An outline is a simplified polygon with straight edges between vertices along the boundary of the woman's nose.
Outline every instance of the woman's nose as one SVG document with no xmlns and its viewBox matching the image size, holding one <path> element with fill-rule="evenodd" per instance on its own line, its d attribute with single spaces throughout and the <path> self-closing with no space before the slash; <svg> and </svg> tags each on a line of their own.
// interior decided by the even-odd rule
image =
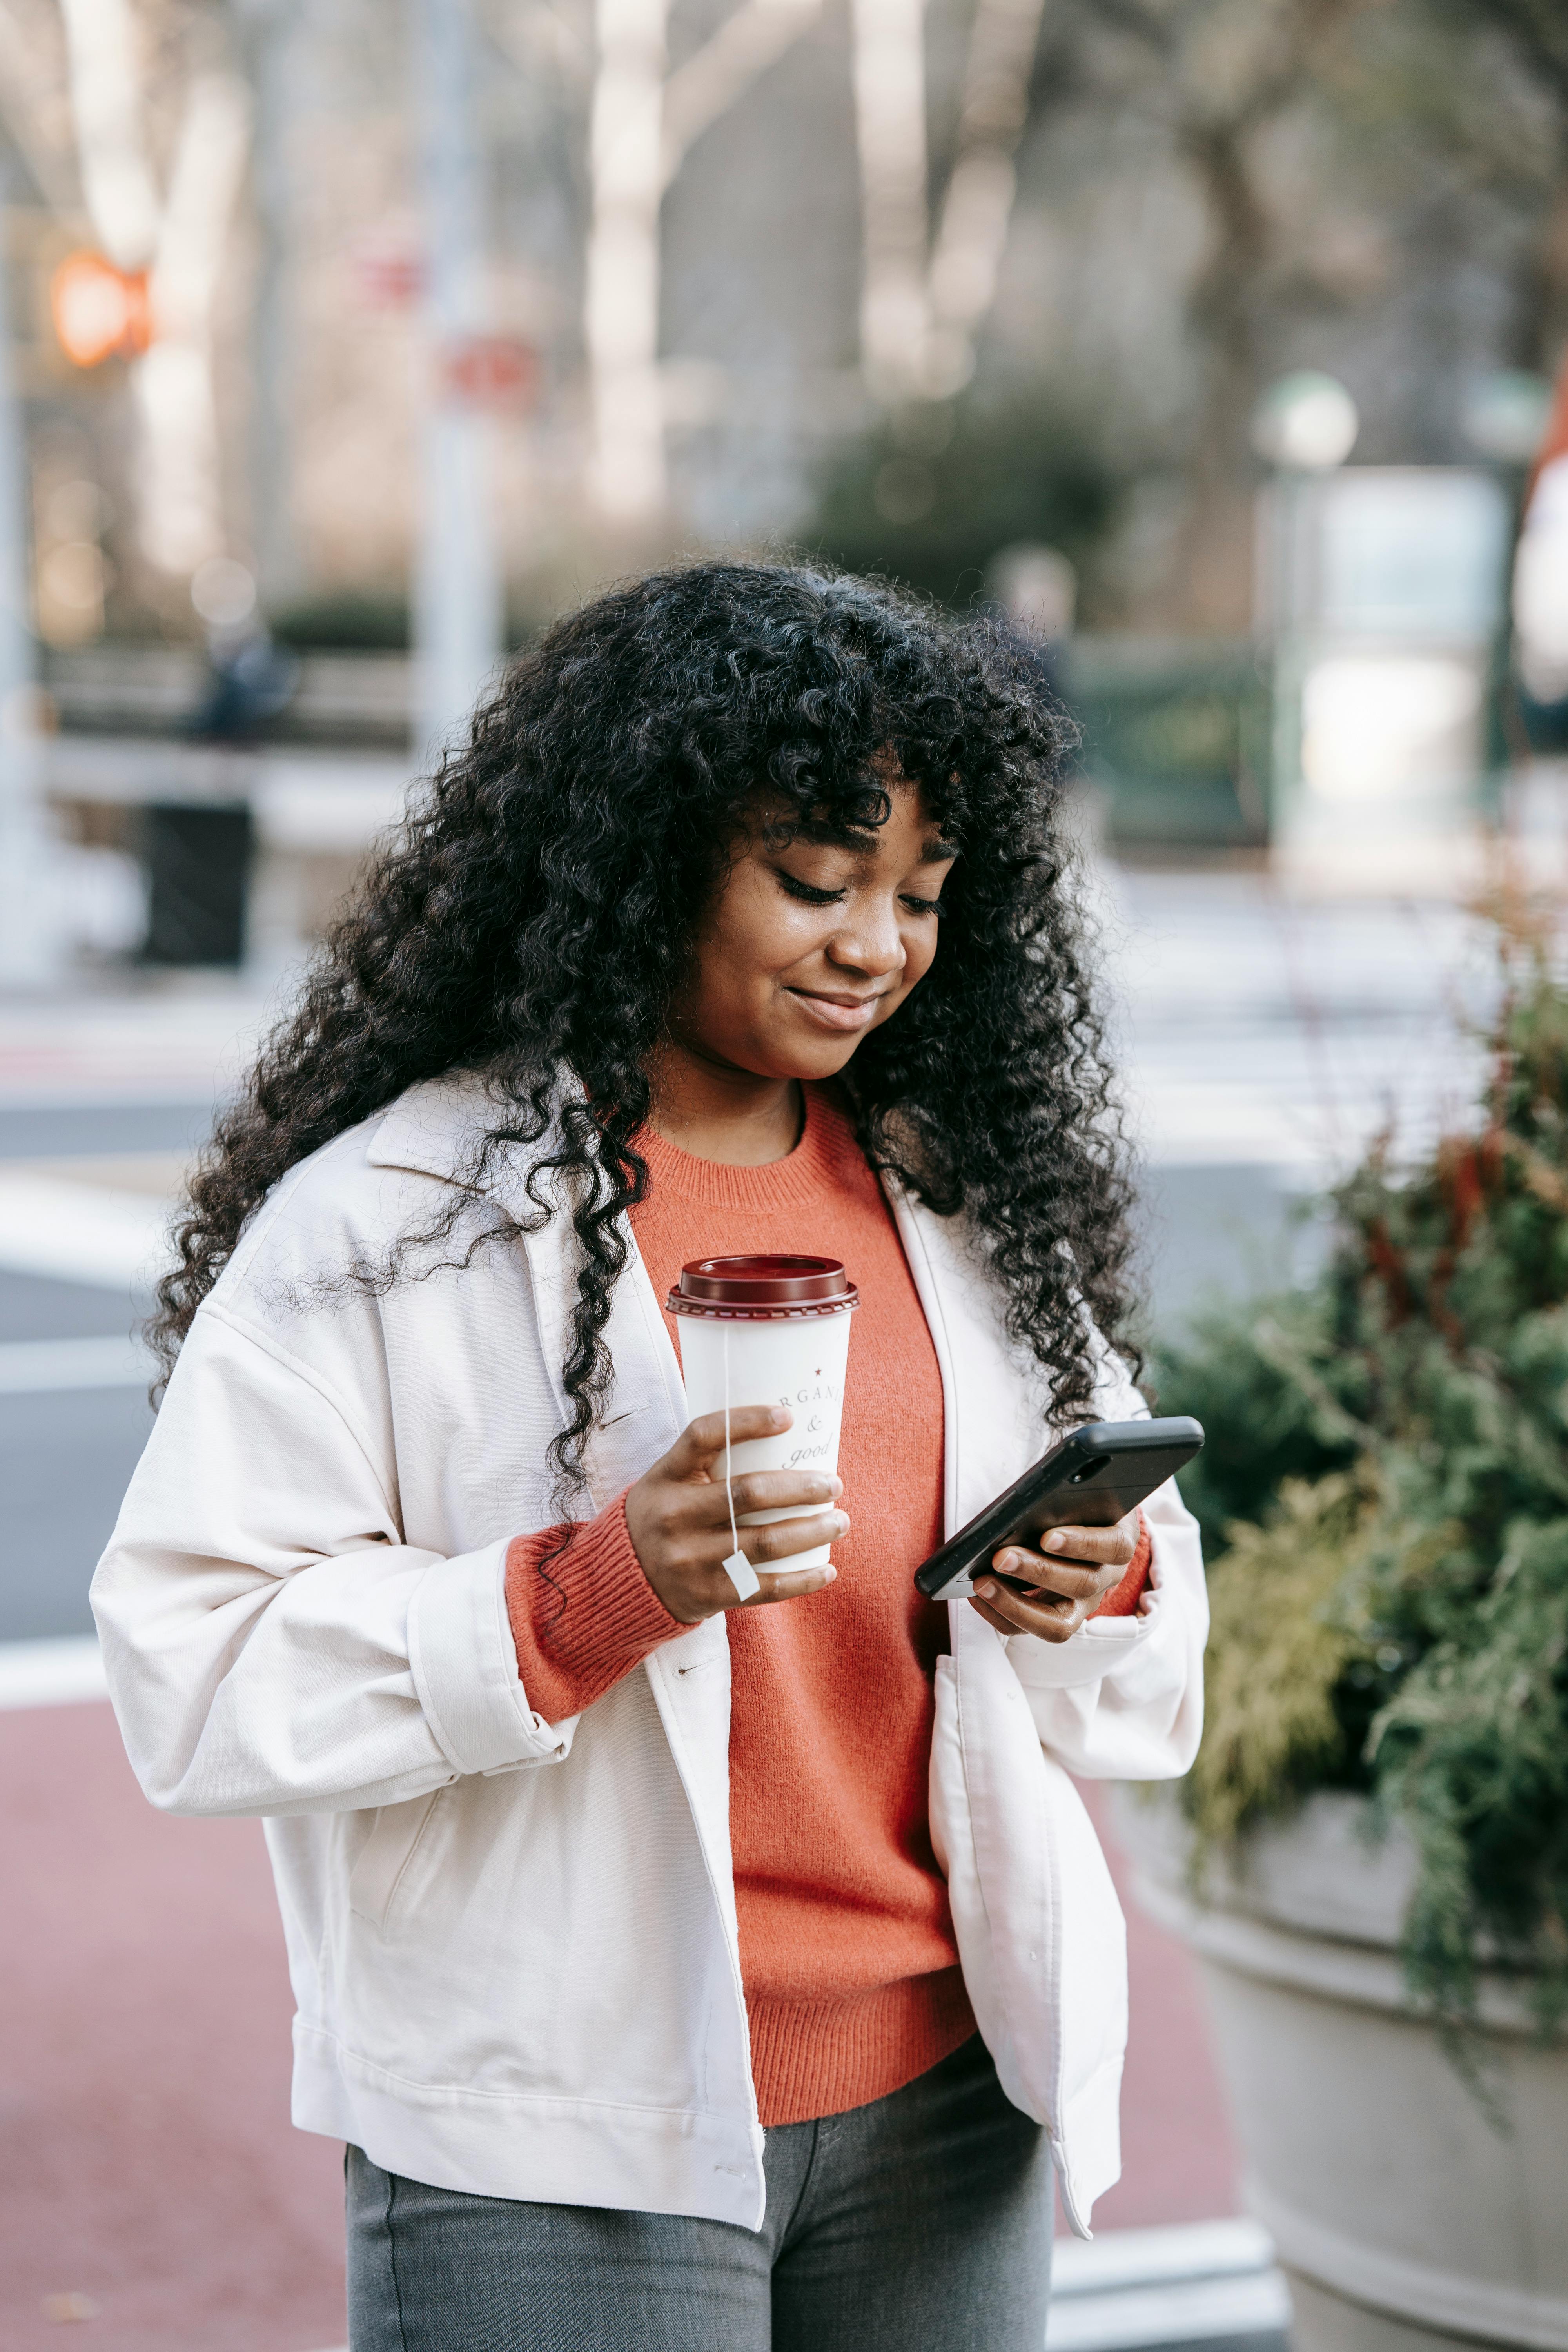
<svg viewBox="0 0 1568 2352">
<path fill-rule="evenodd" d="M 876 908 L 858 908 L 853 921 L 843 926 L 828 941 L 826 952 L 834 963 L 876 976 L 900 970 L 905 961 L 905 949 L 894 908 L 890 905 Z"/>
</svg>

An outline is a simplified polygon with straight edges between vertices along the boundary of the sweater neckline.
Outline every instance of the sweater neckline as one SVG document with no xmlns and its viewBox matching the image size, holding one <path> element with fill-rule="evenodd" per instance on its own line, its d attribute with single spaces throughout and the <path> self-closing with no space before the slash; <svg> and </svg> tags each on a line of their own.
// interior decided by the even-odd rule
<svg viewBox="0 0 1568 2352">
<path fill-rule="evenodd" d="M 765 1209 L 816 1201 L 837 1188 L 837 1169 L 847 1149 L 857 1150 L 849 1122 L 814 1084 L 803 1086 L 805 1113 L 802 1134 L 793 1150 L 778 1160 L 758 1165 L 735 1165 L 704 1160 L 684 1150 L 648 1127 L 638 1132 L 635 1145 L 648 1165 L 652 1191 L 706 1206 Z"/>
</svg>

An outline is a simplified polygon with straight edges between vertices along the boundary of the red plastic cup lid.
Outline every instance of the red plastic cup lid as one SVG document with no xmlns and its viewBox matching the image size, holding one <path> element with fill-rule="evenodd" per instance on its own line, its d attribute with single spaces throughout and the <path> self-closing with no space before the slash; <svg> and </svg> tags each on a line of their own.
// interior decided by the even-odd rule
<svg viewBox="0 0 1568 2352">
<path fill-rule="evenodd" d="M 725 1319 L 804 1319 L 851 1310 L 858 1304 L 858 1293 L 840 1261 L 826 1257 L 773 1255 L 710 1257 L 691 1262 L 683 1267 L 679 1285 L 668 1296 L 666 1306 L 670 1313 Z"/>
</svg>

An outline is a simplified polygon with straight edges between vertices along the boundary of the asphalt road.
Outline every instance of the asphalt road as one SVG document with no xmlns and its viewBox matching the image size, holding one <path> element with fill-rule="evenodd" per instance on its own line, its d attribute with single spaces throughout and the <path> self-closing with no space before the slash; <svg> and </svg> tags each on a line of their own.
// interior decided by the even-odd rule
<svg viewBox="0 0 1568 2352">
<path fill-rule="evenodd" d="M 0 1392 L 0 1491 L 5 1497 L 4 1533 L 0 1535 L 0 1641 L 91 1632 L 87 1587 L 153 1421 L 146 1397 L 134 1387 Z M 140 1105 L 0 1110 L 0 1160 L 184 1149 L 202 1134 L 208 1114 L 203 1105 Z M 0 1342 L 125 1336 L 135 1328 L 148 1304 L 123 1291 L 0 1269 Z"/>
<path fill-rule="evenodd" d="M 0 1870 L 32 1932 L 12 1942 L 5 2009 L 30 2021 L 0 2096 L 0 2116 L 27 2154 L 0 2221 L 0 2335 L 19 2352 L 42 2352 L 55 2332 L 43 2315 L 66 2289 L 90 2298 L 127 2352 L 261 2352 L 341 2340 L 342 2293 L 336 2148 L 287 2127 L 285 2053 L 289 2003 L 265 1860 L 254 1823 L 165 1822 L 134 1790 L 107 1708 L 62 1707 L 0 1718 L 10 1803 Z M 122 1388 L 0 1393 L 0 1471 L 7 1504 L 0 1542 L 0 1642 L 90 1631 L 86 1587 L 152 1420 L 142 1394 Z M 1110 2231 L 1205 2222 L 1236 2210 L 1235 2158 L 1190 1958 L 1130 1906 L 1130 1941 L 1139 2027 L 1128 2075 L 1125 2177 L 1096 2217 Z M 1157 1314 L 1167 1322 L 1207 1286 L 1283 1265 L 1286 1197 L 1276 1171 L 1229 1166 L 1155 1171 L 1144 1189 L 1147 1255 Z M 200 1108 L 168 1107 L 0 1114 L 0 1160 L 179 1149 L 201 1132 Z M 0 1342 L 123 1337 L 146 1304 L 105 1287 L 0 1271 Z M 1182 2352 L 1289 2352 L 1273 2332 L 1183 2344 Z"/>
<path fill-rule="evenodd" d="M 0 1393 L 0 1491 L 6 1499 L 0 1538 L 0 1642 L 91 1632 L 87 1587 L 152 1423 L 151 1410 L 139 1389 L 118 1387 Z M 1207 1290 L 1279 1277 L 1289 1265 L 1289 1192 L 1275 1170 L 1234 1165 L 1151 1170 L 1144 1186 L 1145 1258 L 1153 1320 L 1168 1326 Z M 189 1145 L 202 1134 L 205 1115 L 199 1105 L 138 1106 L 0 1111 L 0 1160 L 173 1150 Z M 147 1302 L 106 1287 L 0 1270 L 0 1341 L 124 1336 L 136 1326 Z"/>
</svg>

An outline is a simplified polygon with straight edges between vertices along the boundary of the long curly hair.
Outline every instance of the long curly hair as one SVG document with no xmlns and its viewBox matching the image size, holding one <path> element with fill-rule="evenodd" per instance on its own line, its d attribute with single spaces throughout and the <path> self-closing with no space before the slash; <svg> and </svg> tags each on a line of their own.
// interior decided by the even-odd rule
<svg viewBox="0 0 1568 2352">
<path fill-rule="evenodd" d="M 273 1035 L 198 1164 L 150 1331 L 165 1374 L 251 1214 L 287 1170 L 420 1081 L 463 1070 L 483 1074 L 495 1117 L 481 1154 L 555 1133 L 534 1173 L 562 1176 L 580 1261 L 563 1384 L 572 1411 L 552 1448 L 562 1489 L 574 1488 L 612 1372 L 603 1335 L 627 1253 L 623 1215 L 649 1181 L 636 1139 L 650 1114 L 649 1065 L 684 979 L 697 924 L 762 798 L 781 818 L 855 832 L 885 820 L 892 760 L 962 851 L 943 890 L 941 945 L 932 968 L 899 1013 L 863 1041 L 839 1080 L 867 1154 L 943 1216 L 963 1213 L 984 1241 L 1010 1330 L 1047 1372 L 1057 1418 L 1086 1418 L 1096 1373 L 1094 1332 L 1128 1346 L 1129 1193 L 1061 826 L 1062 767 L 1071 731 L 1026 648 L 994 618 L 954 620 L 886 585 L 781 565 L 708 562 L 637 579 L 565 617 L 510 667 L 326 938 L 293 1013 Z"/>
</svg>

